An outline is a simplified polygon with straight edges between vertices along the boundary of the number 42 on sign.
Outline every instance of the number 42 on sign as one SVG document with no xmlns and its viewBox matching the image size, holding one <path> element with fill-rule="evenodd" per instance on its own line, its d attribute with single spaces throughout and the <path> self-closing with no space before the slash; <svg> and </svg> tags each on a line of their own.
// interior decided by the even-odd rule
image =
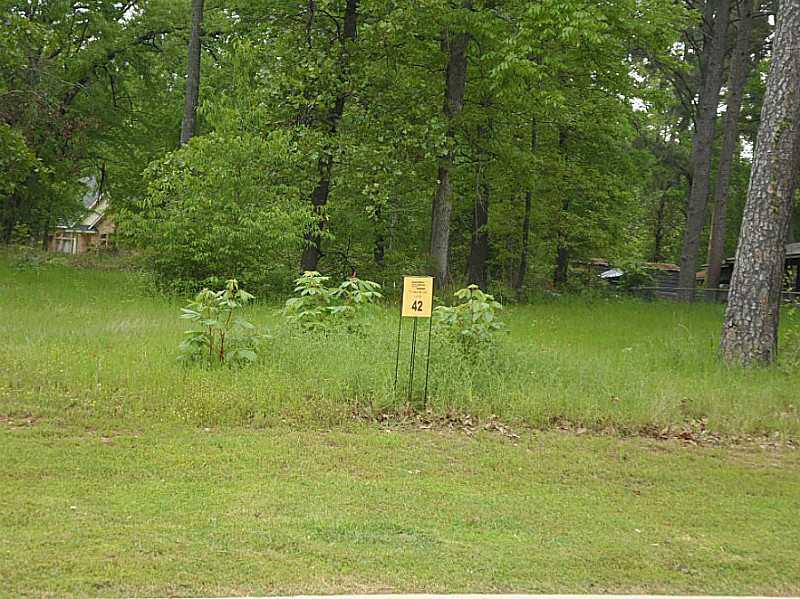
<svg viewBox="0 0 800 599">
<path fill-rule="evenodd" d="M 433 277 L 404 277 L 402 307 L 402 317 L 421 318 L 430 318 L 432 314 L 433 292 Z"/>
<path fill-rule="evenodd" d="M 396 361 L 395 368 L 394 388 L 396 393 L 398 383 L 400 359 L 402 324 L 405 317 L 413 318 L 408 379 L 407 401 L 412 401 L 415 365 L 417 350 L 417 327 L 420 318 L 429 318 L 425 374 L 425 384 L 423 396 L 423 401 L 427 403 L 428 379 L 430 362 L 432 323 L 432 309 L 434 286 L 434 277 L 417 277 L 409 276 L 404 278 L 401 314 L 398 324 Z"/>
</svg>

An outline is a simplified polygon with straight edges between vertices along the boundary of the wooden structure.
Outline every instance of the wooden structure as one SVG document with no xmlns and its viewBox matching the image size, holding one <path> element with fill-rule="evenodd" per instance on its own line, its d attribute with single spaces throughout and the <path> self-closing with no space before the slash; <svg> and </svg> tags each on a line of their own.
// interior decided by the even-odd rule
<svg viewBox="0 0 800 599">
<path fill-rule="evenodd" d="M 786 271 L 786 290 L 795 293 L 800 293 L 800 243 L 786 244 L 785 273 Z M 727 298 L 727 293 L 731 280 L 735 263 L 735 258 L 731 257 L 726 260 L 722 265 L 720 274 L 719 299 L 723 300 Z M 703 284 L 706 278 L 706 271 L 704 270 L 696 274 L 698 285 Z"/>
<path fill-rule="evenodd" d="M 113 235 L 116 227 L 113 220 L 107 213 L 108 204 L 91 180 L 88 184 L 89 189 L 83 200 L 85 215 L 81 220 L 71 223 L 60 222 L 48 237 L 48 251 L 70 254 L 81 254 L 92 250 L 109 249 L 113 244 Z"/>
</svg>

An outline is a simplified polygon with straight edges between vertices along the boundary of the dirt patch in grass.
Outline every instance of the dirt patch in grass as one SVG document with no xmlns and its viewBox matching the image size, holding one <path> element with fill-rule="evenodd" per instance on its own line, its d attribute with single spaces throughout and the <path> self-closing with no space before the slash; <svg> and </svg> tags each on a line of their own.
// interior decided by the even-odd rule
<svg viewBox="0 0 800 599">
<path fill-rule="evenodd" d="M 9 427 L 10 428 L 29 428 L 38 424 L 42 420 L 39 418 L 31 415 L 19 416 L 0 414 L 0 425 Z"/>
<path fill-rule="evenodd" d="M 740 435 L 726 434 L 710 429 L 707 419 L 692 419 L 682 423 L 662 426 L 648 425 L 637 427 L 624 427 L 599 424 L 591 425 L 555 417 L 550 420 L 549 427 L 532 427 L 521 421 L 507 422 L 495 415 L 484 418 L 473 414 L 454 412 L 439 413 L 429 408 L 421 409 L 406 405 L 397 410 L 375 412 L 366 407 L 358 406 L 352 412 L 352 420 L 379 426 L 386 430 L 427 430 L 455 432 L 470 436 L 480 432 L 493 433 L 513 441 L 520 439 L 520 433 L 556 431 L 576 435 L 597 435 L 621 438 L 635 437 L 655 440 L 676 442 L 686 447 L 756 447 L 767 450 L 797 450 L 800 446 L 796 440 L 776 432 L 768 435 Z"/>
</svg>

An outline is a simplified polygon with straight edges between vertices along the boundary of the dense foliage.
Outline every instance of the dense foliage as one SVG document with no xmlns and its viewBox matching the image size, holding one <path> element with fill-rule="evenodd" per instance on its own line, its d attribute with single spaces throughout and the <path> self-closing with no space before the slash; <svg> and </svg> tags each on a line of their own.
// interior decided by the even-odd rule
<svg viewBox="0 0 800 599">
<path fill-rule="evenodd" d="M 206 1 L 202 25 L 200 99 L 196 137 L 178 149 L 192 3 L 162 0 L 74 3 L 3 0 L 0 5 L 4 34 L 0 46 L 0 216 L 4 238 L 45 240 L 54 223 L 80 214 L 81 177 L 94 176 L 109 199 L 124 243 L 141 251 L 168 286 L 198 286 L 236 277 L 252 288 L 288 288 L 297 271 L 314 270 L 341 277 L 356 271 L 383 283 L 412 271 L 447 272 L 448 283 L 468 283 L 521 296 L 542 286 L 573 287 L 589 259 L 675 262 L 680 254 L 690 183 L 696 96 L 704 78 L 702 49 L 715 13 L 706 3 L 657 0 L 544 0 L 490 0 L 390 2 L 383 0 Z M 771 2 L 755 3 L 761 12 L 754 27 L 737 149 L 732 168 L 726 250 L 733 250 L 749 168 L 745 148 L 754 140 L 770 26 Z M 733 30 L 747 2 L 740 0 L 732 9 Z"/>
<path fill-rule="evenodd" d="M 259 347 L 266 337 L 256 331 L 256 327 L 240 315 L 241 310 L 254 296 L 240 288 L 238 281 L 232 279 L 227 281 L 223 289 L 216 291 L 206 288 L 200 291 L 188 305 L 181 309 L 181 318 L 192 323 L 193 328 L 185 332 L 185 339 L 180 345 L 180 360 L 188 362 L 198 362 L 209 366 L 226 365 L 235 366 L 253 362 L 257 359 Z"/>
<path fill-rule="evenodd" d="M 329 333 L 334 329 L 343 327 L 352 331 L 357 330 L 360 324 L 356 318 L 363 315 L 365 307 L 376 302 L 383 297 L 380 291 L 382 287 L 377 283 L 352 276 L 345 280 L 337 287 L 328 286 L 329 278 L 315 271 L 307 271 L 295 281 L 294 295 L 285 302 L 284 314 L 289 324 L 299 326 L 304 332 Z"/>
<path fill-rule="evenodd" d="M 455 339 L 467 355 L 477 354 L 484 348 L 492 343 L 497 332 L 502 330 L 503 326 L 499 318 L 499 312 L 503 307 L 492 295 L 482 292 L 475 284 L 457 291 L 453 294 L 459 302 L 453 306 L 437 306 L 434 311 L 434 320 L 437 332 L 443 333 Z"/>
</svg>

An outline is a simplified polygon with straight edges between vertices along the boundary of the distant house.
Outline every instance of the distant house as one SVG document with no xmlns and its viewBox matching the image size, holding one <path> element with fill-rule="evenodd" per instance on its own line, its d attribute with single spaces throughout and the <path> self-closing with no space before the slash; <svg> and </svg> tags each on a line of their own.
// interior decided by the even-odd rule
<svg viewBox="0 0 800 599">
<path fill-rule="evenodd" d="M 73 223 L 59 223 L 48 239 L 48 247 L 49 251 L 71 254 L 81 254 L 91 250 L 107 249 L 113 245 L 113 235 L 116 228 L 112 217 L 106 214 L 108 204 L 93 179 L 87 181 L 88 190 L 82 200 L 86 213 L 82 219 Z"/>
<path fill-rule="evenodd" d="M 800 243 L 786 244 L 786 252 L 785 271 L 792 279 L 790 285 L 794 292 L 800 292 Z M 730 284 L 735 263 L 735 258 L 731 257 L 726 260 L 722 265 L 720 273 L 720 288 L 727 288 Z M 698 285 L 706 282 L 706 269 L 696 273 Z"/>
</svg>

